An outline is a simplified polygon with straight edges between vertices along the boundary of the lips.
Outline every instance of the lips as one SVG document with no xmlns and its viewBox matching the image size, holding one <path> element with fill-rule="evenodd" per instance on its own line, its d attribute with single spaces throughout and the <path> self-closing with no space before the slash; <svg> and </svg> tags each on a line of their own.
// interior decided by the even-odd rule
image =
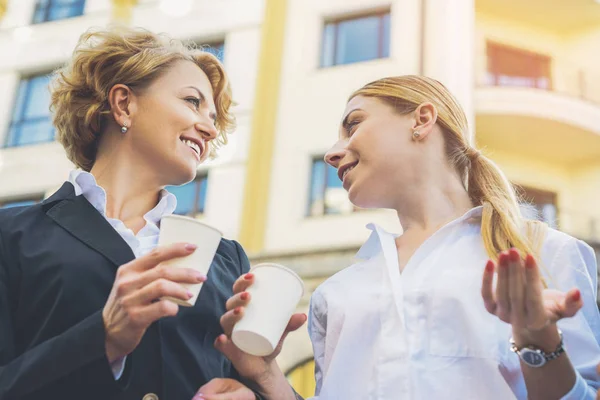
<svg viewBox="0 0 600 400">
<path fill-rule="evenodd" d="M 343 182 L 345 177 L 351 170 L 355 168 L 359 161 L 355 161 L 357 162 L 348 163 L 338 168 L 338 175 L 339 179 Z"/>
<path fill-rule="evenodd" d="M 193 151 L 194 151 L 198 158 L 198 160 L 200 160 L 205 150 L 205 146 L 204 141 L 193 138 L 185 137 L 181 137 L 180 140 Z"/>
</svg>

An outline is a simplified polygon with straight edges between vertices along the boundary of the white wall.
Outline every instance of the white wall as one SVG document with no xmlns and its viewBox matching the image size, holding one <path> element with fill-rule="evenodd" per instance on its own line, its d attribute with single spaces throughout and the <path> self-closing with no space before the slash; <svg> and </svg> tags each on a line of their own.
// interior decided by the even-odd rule
<svg viewBox="0 0 600 400">
<path fill-rule="evenodd" d="M 142 0 L 133 12 L 132 25 L 144 27 L 155 32 L 165 32 L 175 37 L 206 42 L 225 39 L 225 65 L 232 83 L 234 99 L 238 104 L 235 109 L 239 127 L 231 137 L 231 144 L 220 151 L 221 157 L 202 166 L 201 171 L 210 168 L 206 210 L 203 218 L 221 228 L 227 237 L 237 238 L 241 216 L 248 144 L 260 44 L 260 30 L 264 8 L 263 0 L 196 0 L 192 10 L 187 16 L 175 18 L 165 15 L 158 7 L 159 1 Z M 111 22 L 111 0 L 86 0 L 85 16 L 28 26 L 32 18 L 35 0 L 11 0 L 8 11 L 0 26 L 0 65 L 0 143 L 4 143 L 10 122 L 14 102 L 21 75 L 43 72 L 56 68 L 67 60 L 81 34 L 91 27 L 102 27 Z M 0 149 L 0 200 L 33 195 L 51 194 L 66 179 L 71 166 L 58 142 L 34 146 Z"/>
</svg>

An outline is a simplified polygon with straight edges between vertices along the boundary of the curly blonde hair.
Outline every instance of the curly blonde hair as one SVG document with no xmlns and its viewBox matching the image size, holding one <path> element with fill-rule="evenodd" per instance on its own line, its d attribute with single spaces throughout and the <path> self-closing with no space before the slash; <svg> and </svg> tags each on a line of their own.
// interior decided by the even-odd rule
<svg viewBox="0 0 600 400">
<path fill-rule="evenodd" d="M 229 111 L 232 104 L 231 88 L 222 64 L 214 55 L 164 35 L 158 35 L 146 30 L 120 27 L 105 30 L 89 31 L 81 36 L 70 61 L 62 68 L 56 71 L 51 86 L 51 108 L 58 141 L 63 145 L 70 160 L 77 166 L 86 171 L 90 171 L 95 161 L 100 137 L 107 123 L 110 110 L 108 99 L 109 92 L 114 85 L 123 84 L 135 89 L 144 89 L 165 72 L 177 61 L 184 60 L 193 62 L 207 75 L 213 90 L 217 116 L 215 125 L 220 134 L 213 141 L 212 151 L 227 142 L 227 134 L 235 127 L 235 118 Z"/>
</svg>

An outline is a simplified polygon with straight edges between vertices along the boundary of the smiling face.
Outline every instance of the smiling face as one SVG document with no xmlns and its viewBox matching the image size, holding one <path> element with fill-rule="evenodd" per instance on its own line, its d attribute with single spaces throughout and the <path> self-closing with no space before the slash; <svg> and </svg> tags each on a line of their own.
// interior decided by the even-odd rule
<svg viewBox="0 0 600 400">
<path fill-rule="evenodd" d="M 195 176 L 198 164 L 205 160 L 209 153 L 209 144 L 218 134 L 215 124 L 216 113 L 211 83 L 204 72 L 191 61 L 178 61 L 140 93 L 133 96 L 134 100 L 130 103 L 131 111 L 131 128 L 128 132 L 131 156 L 151 168 L 165 185 L 178 185 L 192 180 Z"/>
<path fill-rule="evenodd" d="M 401 115 L 384 102 L 374 97 L 356 96 L 348 102 L 341 125 L 338 142 L 326 153 L 325 161 L 337 169 L 344 188 L 348 191 L 350 201 L 361 208 L 393 208 L 395 195 L 399 190 L 410 190 L 407 186 L 418 177 L 420 154 L 412 138 L 412 129 L 414 122 L 410 115 Z"/>
</svg>

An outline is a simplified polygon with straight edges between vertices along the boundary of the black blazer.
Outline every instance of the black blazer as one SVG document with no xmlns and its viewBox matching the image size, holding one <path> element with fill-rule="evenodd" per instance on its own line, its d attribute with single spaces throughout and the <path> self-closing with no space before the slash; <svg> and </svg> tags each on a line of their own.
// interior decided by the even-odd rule
<svg viewBox="0 0 600 400">
<path fill-rule="evenodd" d="M 127 358 L 124 374 L 119 381 L 115 381 L 105 355 L 103 322 L 101 312 L 110 292 L 118 267 L 134 259 L 131 249 L 98 211 L 82 196 L 76 196 L 71 183 L 65 183 L 59 191 L 42 203 L 34 206 L 0 210 L 0 400 L 50 399 L 55 400 L 132 399 L 141 400 L 147 393 L 154 393 L 162 400 L 190 400 L 199 387 L 215 377 L 239 378 L 230 362 L 213 347 L 213 342 L 222 331 L 219 320 L 225 309 L 225 302 L 232 294 L 232 285 L 238 277 L 249 270 L 248 258 L 236 241 L 222 240 L 196 305 L 191 308 L 181 307 L 177 316 L 163 319 L 150 326 L 138 347 Z"/>
</svg>

